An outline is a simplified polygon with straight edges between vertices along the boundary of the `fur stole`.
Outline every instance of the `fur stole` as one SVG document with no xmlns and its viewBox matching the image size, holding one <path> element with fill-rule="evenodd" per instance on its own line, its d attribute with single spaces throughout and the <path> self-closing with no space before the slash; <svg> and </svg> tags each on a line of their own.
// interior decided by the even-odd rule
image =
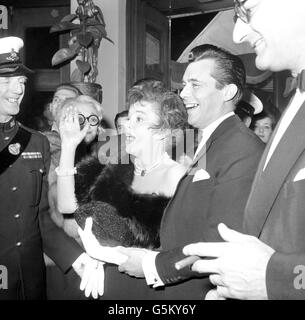
<svg viewBox="0 0 305 320">
<path fill-rule="evenodd" d="M 96 158 L 87 158 L 78 164 L 76 179 L 75 180 L 76 197 L 79 204 L 79 207 L 75 214 L 76 221 L 83 227 L 86 216 L 92 216 L 94 222 L 93 231 L 101 243 L 149 248 L 155 248 L 159 247 L 159 229 L 163 212 L 170 198 L 162 196 L 149 194 L 137 194 L 131 188 L 134 175 L 134 166 L 131 161 L 130 164 L 114 164 L 102 165 Z"/>
</svg>

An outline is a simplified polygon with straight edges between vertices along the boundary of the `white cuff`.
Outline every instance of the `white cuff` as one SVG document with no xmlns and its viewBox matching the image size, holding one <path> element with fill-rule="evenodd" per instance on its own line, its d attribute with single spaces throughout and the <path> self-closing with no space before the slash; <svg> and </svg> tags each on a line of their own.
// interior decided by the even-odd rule
<svg viewBox="0 0 305 320">
<path fill-rule="evenodd" d="M 72 265 L 73 269 L 77 268 L 86 258 L 87 260 L 87 255 L 84 251 L 74 262 Z"/>
<path fill-rule="evenodd" d="M 59 167 L 56 167 L 55 170 L 55 174 L 56 172 L 57 176 L 71 176 L 77 174 L 77 170 L 76 167 L 72 168 L 69 168 L 63 169 Z"/>
<path fill-rule="evenodd" d="M 161 286 L 165 286 L 158 274 L 155 263 L 156 256 L 157 256 L 159 252 L 153 251 L 148 251 L 144 257 L 142 263 L 142 267 L 146 280 L 147 285 L 153 285 L 153 289 L 154 288 Z"/>
</svg>

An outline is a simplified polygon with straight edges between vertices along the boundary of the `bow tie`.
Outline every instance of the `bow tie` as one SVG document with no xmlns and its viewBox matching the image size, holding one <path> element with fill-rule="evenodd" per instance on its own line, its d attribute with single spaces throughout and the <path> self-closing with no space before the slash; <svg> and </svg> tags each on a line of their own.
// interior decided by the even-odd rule
<svg viewBox="0 0 305 320">
<path fill-rule="evenodd" d="M 296 79 L 297 81 L 297 86 L 302 93 L 305 92 L 305 70 L 301 70 L 303 71 L 299 74 L 298 75 Z"/>
</svg>

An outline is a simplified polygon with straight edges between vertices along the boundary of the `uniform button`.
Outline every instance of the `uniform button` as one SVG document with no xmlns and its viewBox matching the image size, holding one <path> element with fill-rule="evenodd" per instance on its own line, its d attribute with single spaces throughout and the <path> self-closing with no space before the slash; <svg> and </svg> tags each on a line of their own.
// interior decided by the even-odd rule
<svg viewBox="0 0 305 320">
<path fill-rule="evenodd" d="M 20 214 L 15 214 L 14 217 L 15 219 L 19 219 L 20 218 Z"/>
<path fill-rule="evenodd" d="M 9 165 L 9 168 L 12 168 L 12 165 Z"/>
<path fill-rule="evenodd" d="M 15 186 L 11 188 L 12 191 L 16 191 L 17 190 L 17 186 L 16 188 Z"/>
<path fill-rule="evenodd" d="M 5 137 L 4 140 L 6 141 L 10 139 L 10 137 Z"/>
<path fill-rule="evenodd" d="M 23 244 L 21 242 L 17 242 L 16 245 L 18 247 L 19 247 Z"/>
</svg>

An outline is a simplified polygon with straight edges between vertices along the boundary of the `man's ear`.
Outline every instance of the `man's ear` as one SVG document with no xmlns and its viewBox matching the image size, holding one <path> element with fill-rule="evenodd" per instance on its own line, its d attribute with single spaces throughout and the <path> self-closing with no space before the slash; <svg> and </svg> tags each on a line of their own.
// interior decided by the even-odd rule
<svg viewBox="0 0 305 320">
<path fill-rule="evenodd" d="M 234 84 L 229 84 L 224 87 L 224 99 L 226 102 L 230 101 L 236 96 L 238 89 L 236 85 Z"/>
<path fill-rule="evenodd" d="M 247 127 L 249 128 L 251 124 L 252 120 L 251 117 L 246 117 L 243 122 L 244 122 Z"/>
</svg>

